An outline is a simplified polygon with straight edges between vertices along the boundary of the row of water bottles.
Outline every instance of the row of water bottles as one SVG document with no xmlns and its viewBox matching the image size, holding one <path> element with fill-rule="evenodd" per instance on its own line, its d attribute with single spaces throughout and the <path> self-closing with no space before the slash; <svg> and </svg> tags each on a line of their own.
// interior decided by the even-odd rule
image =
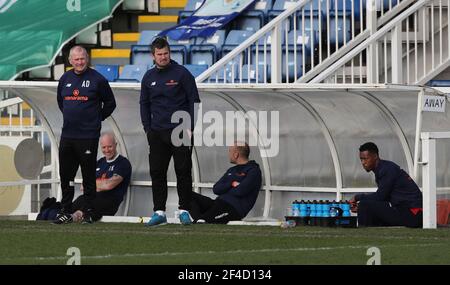
<svg viewBox="0 0 450 285">
<path fill-rule="evenodd" d="M 323 200 L 315 201 L 317 200 L 309 201 L 311 200 L 306 201 L 302 200 L 300 201 L 296 200 L 291 204 L 290 215 L 296 217 L 351 217 L 350 209 L 350 205 L 349 201 L 333 201 Z"/>
</svg>

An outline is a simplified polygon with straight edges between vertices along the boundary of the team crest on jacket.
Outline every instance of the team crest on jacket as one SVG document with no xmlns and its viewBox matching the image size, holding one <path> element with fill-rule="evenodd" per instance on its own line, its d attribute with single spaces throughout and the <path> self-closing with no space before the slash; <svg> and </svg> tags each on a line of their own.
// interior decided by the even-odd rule
<svg viewBox="0 0 450 285">
<path fill-rule="evenodd" d="M 73 92 L 73 96 L 78 96 L 80 92 L 79 91 L 78 89 L 74 89 Z"/>
</svg>

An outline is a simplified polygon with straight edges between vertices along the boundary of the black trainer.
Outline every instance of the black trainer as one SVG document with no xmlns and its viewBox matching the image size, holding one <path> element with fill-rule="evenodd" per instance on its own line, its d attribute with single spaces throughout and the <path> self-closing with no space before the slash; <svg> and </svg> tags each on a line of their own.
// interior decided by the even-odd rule
<svg viewBox="0 0 450 285">
<path fill-rule="evenodd" d="M 61 213 L 62 214 L 58 214 L 56 218 L 52 223 L 55 224 L 63 224 L 72 223 L 73 221 L 73 219 L 71 214 L 67 214 Z"/>
<path fill-rule="evenodd" d="M 88 210 L 83 213 L 83 217 L 81 221 L 82 224 L 92 224 L 94 222 L 92 218 L 91 212 L 92 211 Z"/>
</svg>

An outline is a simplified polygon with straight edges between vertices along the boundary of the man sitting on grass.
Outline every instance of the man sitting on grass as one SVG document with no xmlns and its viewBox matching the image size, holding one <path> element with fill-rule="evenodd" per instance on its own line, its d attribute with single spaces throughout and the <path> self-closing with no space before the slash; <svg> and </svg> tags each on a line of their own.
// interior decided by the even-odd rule
<svg viewBox="0 0 450 285">
<path fill-rule="evenodd" d="M 243 219 L 253 207 L 255 203 L 261 187 L 261 171 L 258 164 L 253 160 L 249 160 L 250 149 L 247 143 L 235 143 L 228 151 L 230 162 L 237 165 L 228 169 L 222 177 L 213 187 L 213 191 L 218 197 L 214 200 L 210 198 L 194 192 L 192 197 L 191 208 L 191 213 L 192 217 L 196 223 L 208 223 L 225 224 L 230 221 Z"/>
</svg>

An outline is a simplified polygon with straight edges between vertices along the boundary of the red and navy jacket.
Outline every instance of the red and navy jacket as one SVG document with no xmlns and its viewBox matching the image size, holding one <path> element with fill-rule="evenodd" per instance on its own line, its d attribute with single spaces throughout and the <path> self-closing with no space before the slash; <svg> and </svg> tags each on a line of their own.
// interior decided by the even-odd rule
<svg viewBox="0 0 450 285">
<path fill-rule="evenodd" d="M 152 130 L 168 130 L 173 129 L 181 123 L 171 123 L 172 114 L 178 111 L 185 111 L 190 115 L 191 123 L 190 121 L 191 130 L 194 130 L 194 103 L 199 103 L 200 101 L 197 87 L 193 76 L 186 68 L 171 60 L 171 63 L 166 67 L 162 69 L 155 67 L 146 72 L 141 83 L 140 108 L 141 119 L 145 132 Z"/>
<path fill-rule="evenodd" d="M 374 170 L 375 178 L 378 188 L 375 193 L 367 194 L 359 194 L 355 196 L 356 201 L 365 200 L 374 200 L 390 202 L 392 206 L 397 207 L 418 208 L 422 208 L 422 193 L 417 185 L 409 175 L 394 162 L 386 160 L 379 160 L 378 164 Z"/>
<path fill-rule="evenodd" d="M 101 122 L 111 115 L 116 106 L 115 98 L 107 80 L 98 72 L 88 67 L 83 73 L 77 74 L 72 70 L 67 71 L 60 79 L 57 90 L 57 100 L 59 108 L 63 114 L 63 125 L 61 137 L 67 138 L 84 139 L 89 139 L 100 138 Z"/>
<path fill-rule="evenodd" d="M 237 165 L 228 169 L 222 177 L 213 187 L 213 192 L 219 197 L 216 199 L 221 199 L 230 205 L 244 218 L 252 208 L 254 206 L 260 190 L 262 181 L 260 166 L 253 160 L 252 160 L 247 163 L 242 165 Z"/>
</svg>

